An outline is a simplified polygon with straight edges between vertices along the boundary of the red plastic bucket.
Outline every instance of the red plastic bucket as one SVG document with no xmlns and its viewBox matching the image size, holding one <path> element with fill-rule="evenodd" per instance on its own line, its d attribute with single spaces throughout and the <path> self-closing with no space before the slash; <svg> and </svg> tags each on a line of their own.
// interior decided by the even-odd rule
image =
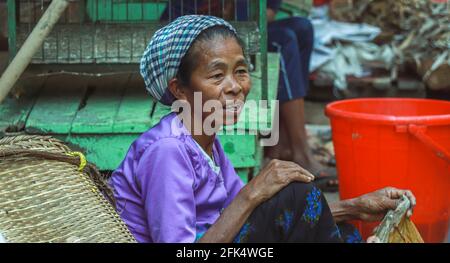
<svg viewBox="0 0 450 263">
<path fill-rule="evenodd" d="M 444 242 L 449 226 L 450 198 L 450 102 L 445 101 L 421 99 L 396 99 L 376 98 L 372 99 L 355 99 L 339 101 L 326 106 L 326 115 L 330 117 L 340 185 L 340 199 L 352 198 L 388 186 L 412 190 L 417 199 L 417 205 L 412 219 L 426 242 Z M 378 223 L 368 223 L 356 222 L 363 235 L 366 239 Z"/>
</svg>

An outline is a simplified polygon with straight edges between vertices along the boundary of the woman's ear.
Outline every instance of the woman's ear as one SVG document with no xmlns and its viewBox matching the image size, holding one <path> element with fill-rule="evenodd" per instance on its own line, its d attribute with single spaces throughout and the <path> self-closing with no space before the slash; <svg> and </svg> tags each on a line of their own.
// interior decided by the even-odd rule
<svg viewBox="0 0 450 263">
<path fill-rule="evenodd" d="M 186 100 L 187 98 L 185 92 L 185 88 L 176 77 L 170 80 L 168 84 L 168 89 L 177 100 Z"/>
</svg>

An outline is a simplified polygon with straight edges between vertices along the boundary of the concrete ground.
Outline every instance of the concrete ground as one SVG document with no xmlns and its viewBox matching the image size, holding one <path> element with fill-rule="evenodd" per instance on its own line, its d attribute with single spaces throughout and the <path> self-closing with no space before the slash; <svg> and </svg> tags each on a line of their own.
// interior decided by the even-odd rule
<svg viewBox="0 0 450 263">
<path fill-rule="evenodd" d="M 330 125 L 330 121 L 329 121 L 328 117 L 326 117 L 324 112 L 325 108 L 328 103 L 326 102 L 321 102 L 305 101 L 305 109 L 306 121 L 308 124 L 317 125 Z"/>
</svg>

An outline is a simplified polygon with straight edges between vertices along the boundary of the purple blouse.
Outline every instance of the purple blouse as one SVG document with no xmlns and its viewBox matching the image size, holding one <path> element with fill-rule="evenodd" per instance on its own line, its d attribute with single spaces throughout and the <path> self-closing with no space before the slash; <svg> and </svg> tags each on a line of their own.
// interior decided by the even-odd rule
<svg viewBox="0 0 450 263">
<path fill-rule="evenodd" d="M 213 147 L 213 159 L 220 170 L 215 172 L 207 161 L 211 161 L 185 128 L 175 113 L 171 113 L 161 119 L 160 123 L 141 135 L 131 146 L 125 158 L 118 168 L 113 172 L 110 183 L 113 188 L 118 212 L 138 242 L 180 242 L 187 243 L 194 242 L 203 235 L 206 231 L 218 218 L 223 209 L 229 205 L 243 186 L 243 183 L 237 175 L 231 163 L 226 156 L 218 139 L 215 139 Z"/>
</svg>

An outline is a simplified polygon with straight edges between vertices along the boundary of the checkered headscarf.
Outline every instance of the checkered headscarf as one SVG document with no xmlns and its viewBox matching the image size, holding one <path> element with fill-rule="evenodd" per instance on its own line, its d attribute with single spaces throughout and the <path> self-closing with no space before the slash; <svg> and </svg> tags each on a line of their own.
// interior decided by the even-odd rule
<svg viewBox="0 0 450 263">
<path fill-rule="evenodd" d="M 167 90 L 169 80 L 176 76 L 182 59 L 187 52 L 189 48 L 200 33 L 206 29 L 215 26 L 222 25 L 227 27 L 235 33 L 237 32 L 229 23 L 217 17 L 200 15 L 189 15 L 180 17 L 175 20 L 166 26 L 158 30 L 152 38 L 142 57 L 140 65 L 140 72 L 145 82 L 146 88 L 153 97 L 164 104 L 169 105 L 172 103 L 172 98 Z"/>
</svg>

